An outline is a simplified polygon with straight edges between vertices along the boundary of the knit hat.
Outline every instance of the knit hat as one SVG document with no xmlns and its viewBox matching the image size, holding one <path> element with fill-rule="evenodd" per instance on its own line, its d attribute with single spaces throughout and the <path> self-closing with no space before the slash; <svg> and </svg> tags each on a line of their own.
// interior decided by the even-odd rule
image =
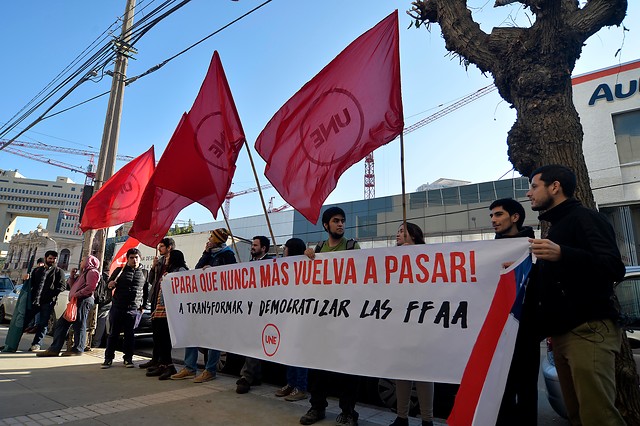
<svg viewBox="0 0 640 426">
<path fill-rule="evenodd" d="M 210 236 L 211 240 L 217 244 L 227 243 L 226 242 L 229 236 L 229 232 L 227 229 L 223 228 L 219 228 L 214 230 L 210 231 Z"/>
</svg>

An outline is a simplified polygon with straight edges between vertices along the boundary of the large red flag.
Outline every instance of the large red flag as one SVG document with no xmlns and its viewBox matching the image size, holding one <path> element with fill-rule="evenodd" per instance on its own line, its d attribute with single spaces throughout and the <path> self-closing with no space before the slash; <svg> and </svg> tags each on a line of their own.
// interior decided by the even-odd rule
<svg viewBox="0 0 640 426">
<path fill-rule="evenodd" d="M 133 220 L 137 212 L 141 196 L 155 168 L 154 146 L 152 146 L 149 150 L 133 160 L 123 167 L 108 180 L 103 185 L 91 198 L 86 205 L 82 218 L 80 227 L 83 232 L 92 229 L 100 229 L 124 223 Z"/>
<path fill-rule="evenodd" d="M 171 227 L 179 212 L 192 203 L 190 199 L 155 186 L 152 178 L 146 188 L 140 203 L 139 211 L 128 234 L 149 247 L 154 247 L 165 237 L 167 232 Z"/>
<path fill-rule="evenodd" d="M 154 180 L 157 186 L 184 196 L 207 207 L 215 218 L 229 190 L 235 170 L 236 159 L 245 139 L 244 133 L 217 50 L 213 56 L 205 79 L 189 113 L 184 116 L 179 126 L 164 152 L 157 167 L 158 172 Z M 164 173 L 165 168 L 174 172 Z"/>
<path fill-rule="evenodd" d="M 341 174 L 378 147 L 388 143 L 401 133 L 404 128 L 400 83 L 398 20 L 397 10 L 353 42 L 299 91 L 277 112 L 257 138 L 255 148 L 266 162 L 265 175 L 286 201 L 313 223 L 317 221 L 322 204 L 335 187 Z"/>
<path fill-rule="evenodd" d="M 138 240 L 130 236 L 124 243 L 112 260 L 109 267 L 109 276 L 111 276 L 116 268 L 122 267 L 126 264 L 127 260 L 126 254 L 129 249 L 137 247 L 140 243 Z"/>
</svg>

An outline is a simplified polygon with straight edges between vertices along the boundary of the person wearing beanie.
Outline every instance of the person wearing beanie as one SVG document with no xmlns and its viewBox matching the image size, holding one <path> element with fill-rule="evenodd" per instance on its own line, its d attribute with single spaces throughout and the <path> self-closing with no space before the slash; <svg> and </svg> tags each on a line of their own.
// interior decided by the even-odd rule
<svg viewBox="0 0 640 426">
<path fill-rule="evenodd" d="M 194 347 L 187 347 L 185 350 L 184 362 L 185 366 L 178 372 L 169 376 L 173 380 L 193 379 L 193 383 L 202 383 L 210 381 L 216 378 L 217 370 L 217 366 L 220 356 L 220 351 L 214 349 L 206 348 L 206 363 L 205 368 L 200 375 L 196 375 L 198 353 L 200 348 Z M 223 228 L 219 228 L 214 230 L 210 231 L 210 236 L 205 246 L 205 249 L 200 259 L 196 265 L 196 269 L 212 267 L 236 263 L 236 259 L 232 249 L 225 244 L 229 236 L 229 231 Z"/>
<path fill-rule="evenodd" d="M 224 228 L 219 228 L 214 230 L 210 231 L 210 235 L 203 252 L 195 267 L 195 269 L 236 263 L 235 255 L 232 249 L 225 244 L 230 234 L 228 230 Z"/>
</svg>

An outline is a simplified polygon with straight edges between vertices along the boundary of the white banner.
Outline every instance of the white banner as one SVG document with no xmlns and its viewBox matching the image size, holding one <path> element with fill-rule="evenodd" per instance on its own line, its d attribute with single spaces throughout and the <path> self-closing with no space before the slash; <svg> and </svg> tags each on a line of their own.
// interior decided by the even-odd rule
<svg viewBox="0 0 640 426">
<path fill-rule="evenodd" d="M 286 364 L 367 376 L 429 381 L 459 383 L 465 366 L 489 308 L 504 262 L 520 261 L 529 253 L 527 238 L 511 239 L 318 253 L 314 261 L 302 256 L 282 258 L 168 274 L 161 283 L 174 347 L 198 346 L 212 348 Z"/>
</svg>

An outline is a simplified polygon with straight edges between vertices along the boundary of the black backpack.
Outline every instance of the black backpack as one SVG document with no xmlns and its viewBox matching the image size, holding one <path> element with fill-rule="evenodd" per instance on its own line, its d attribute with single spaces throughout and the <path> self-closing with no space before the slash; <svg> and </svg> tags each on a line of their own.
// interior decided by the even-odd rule
<svg viewBox="0 0 640 426">
<path fill-rule="evenodd" d="M 104 306 L 111 303 L 112 297 L 112 292 L 107 286 L 107 282 L 103 274 L 101 274 L 98 283 L 94 292 L 94 297 L 95 303 L 99 306 Z"/>
</svg>

